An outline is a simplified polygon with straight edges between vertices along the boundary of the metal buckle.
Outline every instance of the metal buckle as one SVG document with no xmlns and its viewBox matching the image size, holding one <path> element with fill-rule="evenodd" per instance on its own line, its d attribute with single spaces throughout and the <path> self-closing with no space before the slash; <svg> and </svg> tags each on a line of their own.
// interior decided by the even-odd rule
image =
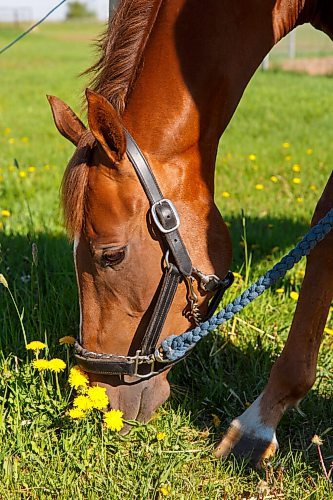
<svg viewBox="0 0 333 500">
<path fill-rule="evenodd" d="M 154 354 L 152 354 L 148 356 L 140 356 L 141 350 L 137 350 L 135 356 L 132 358 L 134 362 L 134 371 L 133 376 L 135 376 L 139 378 L 146 378 L 152 376 L 155 372 L 154 373 L 155 358 Z M 142 375 L 138 373 L 138 369 L 140 365 L 146 363 L 148 364 L 146 365 L 150 365 L 150 370 L 148 374 Z"/>
<path fill-rule="evenodd" d="M 177 211 L 176 208 L 173 203 L 168 199 L 164 198 L 152 204 L 151 211 L 152 217 L 157 227 L 162 233 L 167 234 L 179 228 L 180 223 L 180 219 Z M 156 212 L 156 208 L 164 203 L 168 203 L 169 207 L 173 213 L 173 215 L 176 221 L 175 225 L 172 228 L 168 229 L 164 228 L 164 227 L 161 223 Z"/>
<path fill-rule="evenodd" d="M 169 363 L 170 365 L 170 360 L 162 357 L 162 353 L 160 352 L 159 348 L 155 350 L 154 356 L 155 360 L 159 362 L 160 363 L 167 364 Z"/>
</svg>

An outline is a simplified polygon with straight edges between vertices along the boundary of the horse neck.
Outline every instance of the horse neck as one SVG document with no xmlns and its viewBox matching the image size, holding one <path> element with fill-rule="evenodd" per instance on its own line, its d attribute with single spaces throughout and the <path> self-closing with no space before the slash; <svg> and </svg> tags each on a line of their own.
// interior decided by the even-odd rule
<svg viewBox="0 0 333 500">
<path fill-rule="evenodd" d="M 212 193 L 214 185 L 214 167 L 218 141 L 230 120 L 246 86 L 257 67 L 275 43 L 293 28 L 299 20 L 301 0 L 295 0 L 295 10 L 291 9 L 289 0 L 248 0 L 242 3 L 231 0 L 212 0 L 204 4 L 199 0 L 170 0 L 162 4 L 143 54 L 142 69 L 132 90 L 124 116 L 124 121 L 144 151 L 153 155 L 161 164 L 182 163 L 184 169 L 191 168 L 191 176 L 197 171 Z"/>
</svg>

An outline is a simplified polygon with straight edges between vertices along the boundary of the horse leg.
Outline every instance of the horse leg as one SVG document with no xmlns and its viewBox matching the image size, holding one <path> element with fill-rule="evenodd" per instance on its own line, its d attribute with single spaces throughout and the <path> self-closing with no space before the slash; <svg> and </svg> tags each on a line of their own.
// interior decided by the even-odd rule
<svg viewBox="0 0 333 500">
<path fill-rule="evenodd" d="M 231 452 L 238 456 L 247 456 L 256 464 L 274 454 L 278 446 L 275 433 L 278 424 L 287 408 L 297 406 L 301 400 L 311 388 L 315 380 L 318 353 L 323 332 L 333 294 L 333 230 L 311 253 L 307 260 L 306 271 L 292 325 L 287 341 L 281 354 L 273 366 L 268 383 L 262 393 L 242 415 L 233 420 L 226 434 L 216 448 L 215 453 L 217 457 L 226 456 Z M 317 205 L 312 221 L 314 225 L 333 205 L 333 172 Z"/>
</svg>

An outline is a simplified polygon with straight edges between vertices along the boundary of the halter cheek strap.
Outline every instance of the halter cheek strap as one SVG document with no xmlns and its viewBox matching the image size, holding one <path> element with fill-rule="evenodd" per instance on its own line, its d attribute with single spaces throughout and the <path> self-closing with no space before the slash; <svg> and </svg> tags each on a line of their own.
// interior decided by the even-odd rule
<svg viewBox="0 0 333 500">
<path fill-rule="evenodd" d="M 180 219 L 177 210 L 171 201 L 163 197 L 162 193 L 154 175 L 150 168 L 149 164 L 131 135 L 125 130 L 127 145 L 127 155 L 133 166 L 150 203 L 151 209 L 151 215 L 158 231 L 164 237 L 180 273 L 185 276 L 190 276 L 192 273 L 192 262 L 178 230 L 180 223 Z"/>
</svg>

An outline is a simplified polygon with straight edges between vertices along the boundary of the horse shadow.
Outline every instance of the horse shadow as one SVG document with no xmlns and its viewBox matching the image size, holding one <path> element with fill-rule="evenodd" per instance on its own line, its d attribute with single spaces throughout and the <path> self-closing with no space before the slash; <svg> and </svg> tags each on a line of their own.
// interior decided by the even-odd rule
<svg viewBox="0 0 333 500">
<path fill-rule="evenodd" d="M 31 232 L 25 235 L 0 233 L 0 271 L 6 279 L 20 314 L 22 313 L 26 336 L 28 340 L 45 339 L 52 348 L 54 353 L 60 351 L 58 341 L 59 337 L 66 335 L 76 336 L 78 321 L 78 303 L 74 268 L 71 248 L 67 239 L 63 234 L 53 234 L 46 232 L 40 233 Z M 20 357 L 24 357 L 25 353 L 24 335 L 19 318 L 12 300 L 6 288 L 1 285 L 0 290 L 0 313 L 2 329 L 0 340 L 0 350 L 5 358 L 11 354 Z"/>
<path fill-rule="evenodd" d="M 260 393 L 267 381 L 271 367 L 281 349 L 281 343 L 265 338 L 263 334 L 248 336 L 240 344 L 236 338 L 228 334 L 228 325 L 206 338 L 185 361 L 172 369 L 169 375 L 172 391 L 172 395 L 165 408 L 180 409 L 187 414 L 191 424 L 201 430 L 210 429 L 209 441 L 213 444 L 226 429 L 232 419 L 242 413 L 245 409 Z M 76 336 L 79 320 L 76 280 L 71 247 L 65 235 L 46 232 L 23 235 L 0 233 L 0 272 L 5 275 L 18 307 L 19 311 L 25 310 L 23 319 L 28 340 L 46 339 L 53 355 L 61 354 L 62 350 L 58 343 L 59 337 L 66 335 Z M 330 397 L 330 390 L 318 392 L 319 384 L 329 385 L 320 376 L 314 388 L 306 397 L 301 406 L 305 416 L 293 411 L 287 412 L 279 427 L 278 436 L 282 453 L 291 450 L 305 450 L 310 444 L 314 434 L 325 435 L 323 450 L 324 456 L 333 456 L 333 433 L 328 430 L 328 416 L 333 414 L 333 401 Z M 305 223 L 286 219 L 249 217 L 247 221 L 249 241 L 262 241 L 270 235 L 267 242 L 263 243 L 259 251 L 254 253 L 252 262 L 267 261 L 267 250 L 283 234 L 279 242 L 280 252 L 286 251 L 307 228 Z M 2 331 L 0 338 L 0 350 L 5 358 L 11 354 L 24 357 L 25 351 L 20 322 L 10 297 L 5 287 L 0 287 L 0 304 Z M 238 242 L 242 228 L 240 218 L 234 217 L 229 220 L 233 241 Z M 234 267 L 239 268 L 244 261 L 243 250 L 235 250 L 234 257 Z M 303 453 L 314 461 L 317 454 L 313 446 Z M 212 415 L 216 415 L 221 422 L 215 428 Z M 267 233 L 267 225 L 273 225 L 271 232 Z"/>
<path fill-rule="evenodd" d="M 278 256 L 292 248 L 306 233 L 309 229 L 310 225 L 310 221 L 294 220 L 287 218 L 278 218 L 274 216 L 267 215 L 263 217 L 250 216 L 243 219 L 242 214 L 223 217 L 228 226 L 231 237 L 233 250 L 233 269 L 239 269 L 244 263 L 244 257 L 245 253 L 244 246 L 247 245 L 247 250 L 251 257 L 251 264 L 258 264 L 260 261 L 269 263 L 277 260 Z M 246 242 L 244 236 L 244 227 L 246 232 Z"/>
<path fill-rule="evenodd" d="M 24 235 L 0 233 L 0 272 L 5 275 L 20 311 L 24 310 L 24 318 L 28 337 L 35 338 L 38 334 L 42 339 L 46 332 L 50 343 L 55 346 L 58 338 L 62 335 L 76 335 L 79 316 L 75 273 L 71 246 L 67 238 L 63 233 L 56 234 L 45 231 L 38 233 L 33 231 Z M 256 218 L 250 217 L 247 220 L 248 243 L 254 264 L 264 259 L 268 264 L 270 257 L 266 255 L 282 233 L 283 237 L 279 242 L 279 249 L 282 253 L 298 236 L 306 231 L 306 224 L 286 219 L 277 219 L 273 217 Z M 0 302 L 1 320 L 3 327 L 0 339 L 0 347 L 5 355 L 15 352 L 22 354 L 24 350 L 19 319 L 15 313 L 12 302 L 4 287 L 0 287 Z M 240 269 L 244 261 L 244 250 L 239 244 L 242 232 L 241 217 L 228 217 L 228 221 L 234 245 L 233 269 Z M 263 241 L 261 248 L 251 249 L 252 241 Z M 267 225 L 272 229 L 267 235 Z"/>
<path fill-rule="evenodd" d="M 191 425 L 207 435 L 207 442 L 213 446 L 219 441 L 233 419 L 242 414 L 263 390 L 268 380 L 270 370 L 280 351 L 281 346 L 273 340 L 264 341 L 260 333 L 239 346 L 237 340 L 231 340 L 225 325 L 222 330 L 215 332 L 201 342 L 185 361 L 172 369 L 168 377 L 171 385 L 171 397 L 167 405 L 175 411 L 181 411 L 187 415 Z M 310 463 L 318 472 L 322 473 L 317 450 L 310 442 L 314 435 L 323 436 L 324 442 L 322 452 L 327 464 L 333 459 L 333 435 L 330 416 L 333 415 L 333 403 L 328 375 L 320 374 L 314 387 L 302 401 L 300 412 L 295 409 L 288 410 L 278 426 L 277 435 L 281 452 L 276 459 L 277 465 L 281 457 L 287 456 L 290 451 L 300 452 L 306 463 Z M 235 336 L 242 335 L 236 328 Z"/>
</svg>

